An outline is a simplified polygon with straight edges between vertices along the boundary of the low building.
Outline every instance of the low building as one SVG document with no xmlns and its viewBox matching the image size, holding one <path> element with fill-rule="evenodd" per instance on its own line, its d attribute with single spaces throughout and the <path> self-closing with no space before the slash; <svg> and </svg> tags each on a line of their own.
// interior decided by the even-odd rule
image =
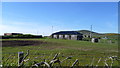
<svg viewBox="0 0 120 68">
<path fill-rule="evenodd" d="M 76 40 L 82 40 L 83 36 L 84 35 L 76 31 L 61 31 L 59 32 L 54 33 L 50 36 L 53 38 L 58 39 L 63 39 Z"/>
<path fill-rule="evenodd" d="M 96 43 L 100 42 L 99 41 L 98 38 L 92 38 L 91 42 Z"/>
<path fill-rule="evenodd" d="M 16 35 L 22 35 L 22 33 L 4 33 L 4 36 Z"/>
</svg>

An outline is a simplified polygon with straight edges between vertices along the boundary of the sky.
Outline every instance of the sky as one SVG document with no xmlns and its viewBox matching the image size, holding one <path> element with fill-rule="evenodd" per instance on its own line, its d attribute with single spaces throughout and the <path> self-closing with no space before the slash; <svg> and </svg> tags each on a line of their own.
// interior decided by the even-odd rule
<svg viewBox="0 0 120 68">
<path fill-rule="evenodd" d="M 3 2 L 119 2 L 119 0 L 0 0 Z"/>
<path fill-rule="evenodd" d="M 62 31 L 68 31 L 85 30 L 90 30 L 90 27 L 92 24 L 93 28 L 92 30 L 95 32 L 102 33 L 118 33 L 118 3 L 116 2 L 3 2 L 2 5 L 2 23 L 0 23 L 0 35 L 5 33 L 9 33 L 13 32 L 18 33 L 31 34 L 48 36 L 55 32 Z"/>
</svg>

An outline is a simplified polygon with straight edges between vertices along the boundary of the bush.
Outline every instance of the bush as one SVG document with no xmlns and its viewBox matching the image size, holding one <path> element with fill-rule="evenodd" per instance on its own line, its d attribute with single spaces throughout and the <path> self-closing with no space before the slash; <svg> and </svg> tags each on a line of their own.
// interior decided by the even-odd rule
<svg viewBox="0 0 120 68">
<path fill-rule="evenodd" d="M 42 35 L 33 35 L 29 34 L 26 34 L 22 35 L 12 35 L 6 36 L 2 36 L 3 39 L 16 38 L 42 38 Z"/>
<path fill-rule="evenodd" d="M 81 40 L 86 41 L 91 41 L 91 38 L 84 38 Z"/>
</svg>

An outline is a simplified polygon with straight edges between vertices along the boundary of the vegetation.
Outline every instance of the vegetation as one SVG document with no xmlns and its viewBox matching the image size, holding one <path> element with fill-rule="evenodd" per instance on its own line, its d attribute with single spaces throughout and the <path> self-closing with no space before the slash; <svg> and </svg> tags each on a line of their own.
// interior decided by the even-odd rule
<svg viewBox="0 0 120 68">
<path fill-rule="evenodd" d="M 41 35 L 37 35 L 25 34 L 20 34 L 18 35 L 8 35 L 2 36 L 3 39 L 7 39 L 14 38 L 42 38 L 42 36 Z"/>
<path fill-rule="evenodd" d="M 84 41 L 91 41 L 91 38 L 86 37 L 86 38 L 81 39 Z"/>
<path fill-rule="evenodd" d="M 17 54 L 18 56 L 17 52 L 25 52 L 25 54 L 27 50 L 30 50 L 28 57 L 26 59 L 27 61 L 23 64 L 26 66 L 30 66 L 45 60 L 46 62 L 50 63 L 50 62 L 53 58 L 55 55 L 56 54 L 61 54 L 57 57 L 59 57 L 59 60 L 63 60 L 67 57 L 72 56 L 72 59 L 65 60 L 63 63 L 60 64 L 63 66 L 70 66 L 74 63 L 77 58 L 79 62 L 78 66 L 82 66 L 91 65 L 92 62 L 93 66 L 97 66 L 96 65 L 100 66 L 104 66 L 105 62 L 104 60 L 109 57 L 114 56 L 120 57 L 118 55 L 118 44 L 116 43 L 110 43 L 106 41 L 110 41 L 106 39 L 102 40 L 101 39 L 99 43 L 93 43 L 86 41 L 80 41 L 70 40 L 54 39 L 44 38 L 46 39 L 3 39 L 3 41 L 10 40 L 20 40 L 18 41 L 23 40 L 27 40 L 25 41 L 29 40 L 34 41 L 47 42 L 46 44 L 42 44 L 42 43 L 35 46 L 22 46 L 12 47 L 10 46 L 4 47 L 4 44 L 2 49 L 3 53 L 2 51 L 3 59 L 3 66 L 15 66 L 19 65 L 17 63 L 18 59 Z M 113 64 L 111 65 L 114 66 L 119 66 L 118 61 L 115 60 Z M 109 60 L 107 62 L 110 66 L 111 62 L 110 60 Z M 101 60 L 99 64 L 97 64 L 97 63 L 100 58 L 101 58 Z M 59 64 L 54 64 L 54 66 L 59 66 Z M 117 42 L 116 39 L 115 42 Z M 94 63 L 93 61 L 94 58 Z"/>
<path fill-rule="evenodd" d="M 83 34 L 84 35 L 90 35 L 90 33 L 92 33 L 92 37 L 97 38 L 102 38 L 107 37 L 109 39 L 113 39 L 111 40 L 116 39 L 117 41 L 119 34 L 120 36 L 120 34 L 116 33 L 99 33 L 87 30 L 79 30 L 81 31 L 77 31 Z"/>
<path fill-rule="evenodd" d="M 91 31 L 87 30 L 81 30 L 77 31 L 79 32 L 86 35 L 90 35 L 91 32 L 93 36 L 100 36 L 104 35 L 104 34 Z"/>
</svg>

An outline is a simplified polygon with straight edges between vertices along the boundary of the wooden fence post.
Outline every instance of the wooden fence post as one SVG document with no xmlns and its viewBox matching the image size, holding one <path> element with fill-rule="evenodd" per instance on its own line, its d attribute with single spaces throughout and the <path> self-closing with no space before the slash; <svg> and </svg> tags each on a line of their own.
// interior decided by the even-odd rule
<svg viewBox="0 0 120 68">
<path fill-rule="evenodd" d="M 20 66 L 22 62 L 24 57 L 24 53 L 22 52 L 18 52 L 18 66 Z"/>
<path fill-rule="evenodd" d="M 71 68 L 73 68 L 74 67 L 77 62 L 78 64 L 78 60 L 77 58 L 73 64 L 72 64 Z"/>
</svg>

